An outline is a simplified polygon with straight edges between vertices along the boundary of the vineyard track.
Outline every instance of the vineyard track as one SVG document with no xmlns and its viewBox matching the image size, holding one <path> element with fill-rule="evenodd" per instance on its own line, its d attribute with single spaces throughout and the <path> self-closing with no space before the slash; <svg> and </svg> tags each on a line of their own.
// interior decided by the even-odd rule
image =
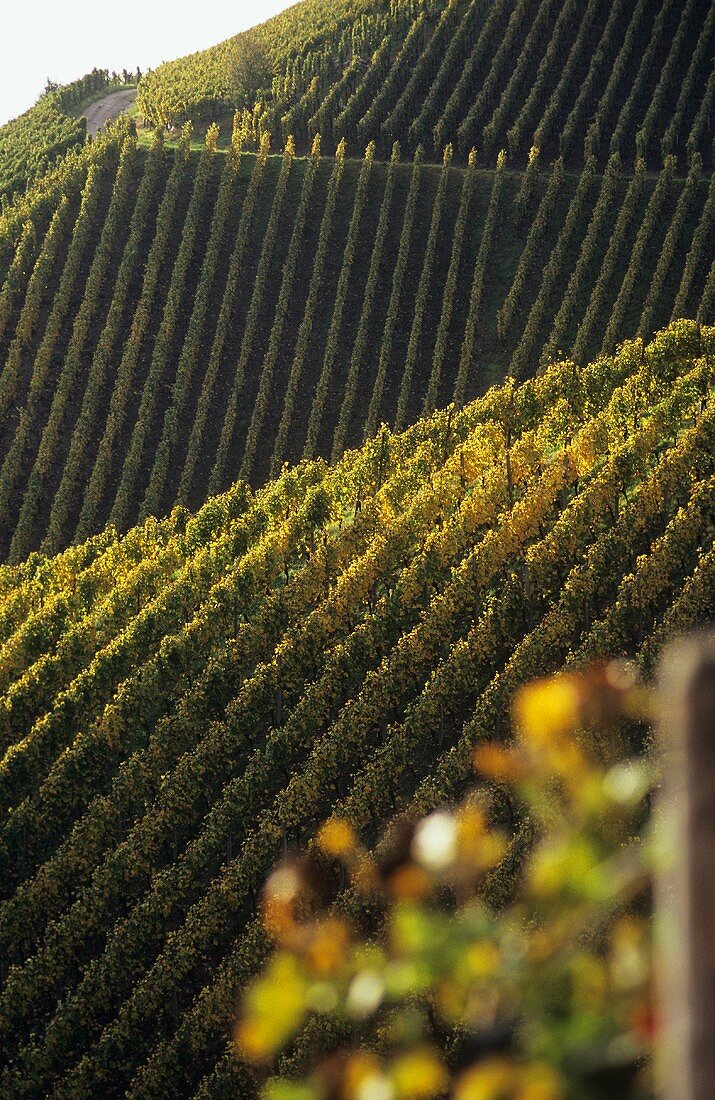
<svg viewBox="0 0 715 1100">
<path fill-rule="evenodd" d="M 114 92 L 91 103 L 83 112 L 83 116 L 87 121 L 87 131 L 90 135 L 94 136 L 110 122 L 125 112 L 134 103 L 137 94 L 136 89 Z"/>
</svg>

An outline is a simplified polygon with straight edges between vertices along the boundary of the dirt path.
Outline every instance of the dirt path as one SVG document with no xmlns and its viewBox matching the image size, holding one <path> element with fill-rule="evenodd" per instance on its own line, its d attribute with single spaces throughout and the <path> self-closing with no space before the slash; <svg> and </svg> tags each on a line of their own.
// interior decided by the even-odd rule
<svg viewBox="0 0 715 1100">
<path fill-rule="evenodd" d="M 135 87 L 125 90 L 114 92 L 94 102 L 87 107 L 84 114 L 87 119 L 87 130 L 90 135 L 94 135 L 109 121 L 115 118 L 127 109 L 133 102 L 137 95 Z"/>
</svg>

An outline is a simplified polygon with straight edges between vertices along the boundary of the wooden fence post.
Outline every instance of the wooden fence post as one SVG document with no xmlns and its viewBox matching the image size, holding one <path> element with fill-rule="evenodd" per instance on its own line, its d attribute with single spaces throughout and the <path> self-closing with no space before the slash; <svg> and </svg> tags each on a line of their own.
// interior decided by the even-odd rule
<svg viewBox="0 0 715 1100">
<path fill-rule="evenodd" d="M 658 972 L 661 1006 L 661 1032 L 658 1047 L 658 1091 L 663 1100 L 711 1100 L 715 1095 L 715 633 L 701 633 L 674 644 L 665 652 L 660 671 L 661 708 L 660 727 L 665 789 L 661 806 L 662 868 L 657 886 L 657 920 Z"/>
</svg>

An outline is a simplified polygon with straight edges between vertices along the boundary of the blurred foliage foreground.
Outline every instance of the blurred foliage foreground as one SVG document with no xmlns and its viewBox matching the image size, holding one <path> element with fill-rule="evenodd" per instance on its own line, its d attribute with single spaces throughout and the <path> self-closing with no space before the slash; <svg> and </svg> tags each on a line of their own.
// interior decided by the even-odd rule
<svg viewBox="0 0 715 1100">
<path fill-rule="evenodd" d="M 481 745 L 473 754 L 479 785 L 457 809 L 437 811 L 419 822 L 399 821 L 375 853 L 369 855 L 346 820 L 326 821 L 310 853 L 286 858 L 269 879 L 263 896 L 263 918 L 276 943 L 276 951 L 246 994 L 236 1032 L 238 1053 L 264 1076 L 265 1100 L 427 1100 L 448 1095 L 460 1100 L 557 1100 L 561 1098 L 644 1097 L 652 1094 L 650 1055 L 653 1027 L 650 925 L 650 844 L 647 807 L 652 782 L 643 761 L 614 762 L 620 726 L 647 716 L 648 698 L 623 664 L 610 664 L 581 675 L 565 674 L 527 686 L 515 699 L 513 746 Z"/>
</svg>

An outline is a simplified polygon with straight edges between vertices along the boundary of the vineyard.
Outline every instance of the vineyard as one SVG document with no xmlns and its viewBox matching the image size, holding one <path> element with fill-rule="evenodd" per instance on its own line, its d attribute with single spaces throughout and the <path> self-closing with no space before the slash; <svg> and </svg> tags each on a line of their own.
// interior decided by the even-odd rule
<svg viewBox="0 0 715 1100">
<path fill-rule="evenodd" d="M 242 1061 L 256 1051 L 254 977 L 272 954 L 262 885 L 281 855 L 307 849 L 356 932 L 374 933 L 380 920 L 350 877 L 355 867 L 324 860 L 321 823 L 381 861 L 388 829 L 462 799 L 471 788 L 474 746 L 510 741 L 514 694 L 534 677 L 627 655 L 647 682 L 669 638 L 713 619 L 715 588 L 715 4 L 698 0 L 302 0 L 262 26 L 138 77 L 137 111 L 87 140 L 81 110 L 110 85 L 104 69 L 47 93 L 0 134 L 0 1098 L 256 1098 L 271 1068 Z M 492 784 L 507 844 L 487 901 L 506 906 L 532 829 L 520 808 Z M 275 1071 L 293 1080 L 338 1044 L 325 1006 L 324 1026 L 313 1023 L 282 1054 Z M 263 1100 L 431 1100 L 446 1091 L 303 1091 L 296 1081 Z M 622 735 L 624 756 L 642 749 L 643 728 L 630 721 Z M 519 1096 L 492 1090 L 456 1092 L 457 1100 Z M 527 1095 L 559 1100 L 567 1093 L 537 1087 Z M 590 1004 L 591 973 L 577 977 Z"/>
<path fill-rule="evenodd" d="M 448 142 L 465 164 L 473 147 L 482 159 L 493 163 L 501 148 L 507 149 L 511 163 L 524 167 L 534 144 L 549 158 L 562 156 L 566 165 L 579 167 L 592 155 L 602 169 L 611 154 L 618 153 L 631 165 L 640 156 L 650 168 L 659 168 L 665 156 L 675 155 L 683 165 L 699 154 L 708 170 L 713 167 L 715 72 L 715 14 L 708 0 L 478 0 L 355 0 L 338 6 L 330 0 L 307 0 L 258 28 L 191 57 L 165 64 L 141 80 L 138 102 L 143 117 L 154 125 L 175 126 L 189 119 L 211 121 L 238 107 L 255 143 L 266 133 L 283 140 L 294 135 L 300 151 L 307 151 L 317 132 L 332 145 L 344 138 L 352 155 L 374 140 L 379 156 L 386 160 L 396 139 L 411 156 L 421 143 L 429 159 L 439 161 Z"/>
<path fill-rule="evenodd" d="M 32 183 L 40 178 L 70 150 L 78 149 L 85 143 L 86 123 L 84 119 L 71 116 L 71 112 L 87 98 L 108 86 L 109 74 L 104 70 L 95 70 L 71 84 L 49 89 L 41 96 L 36 105 L 16 119 L 0 127 L 0 204 L 5 205 L 14 195 L 25 192 Z"/>
<path fill-rule="evenodd" d="M 509 373 L 520 379 L 569 348 L 581 364 L 633 333 L 646 338 L 672 318 L 686 316 L 712 321 L 715 286 L 711 261 L 715 192 L 696 154 L 685 178 L 670 156 L 659 173 L 650 173 L 641 159 L 628 174 L 615 152 L 601 173 L 593 156 L 578 175 L 569 172 L 560 158 L 548 166 L 535 151 L 525 173 L 512 171 L 503 152 L 491 168 L 472 155 L 466 168 L 455 166 L 449 146 L 440 166 L 427 163 L 421 149 L 405 160 L 397 144 L 388 163 L 377 161 L 372 143 L 362 160 L 349 160 L 342 142 L 333 156 L 324 156 L 318 135 L 307 158 L 297 156 L 292 140 L 275 156 L 265 136 L 258 154 L 243 151 L 244 131 L 236 128 L 228 152 L 216 151 L 216 129 L 209 132 L 203 154 L 191 154 L 188 125 L 177 148 L 166 149 L 160 133 L 144 151 L 125 126 L 71 156 L 22 202 L 7 209 L 0 228 L 0 555 L 16 563 L 38 548 L 50 554 L 97 533 L 110 521 L 120 530 L 182 504 L 193 508 L 240 477 L 255 487 L 280 473 L 283 463 L 321 456 L 333 460 L 375 434 L 383 422 L 398 431 L 439 407 L 461 406 Z"/>
<path fill-rule="evenodd" d="M 165 520 L 150 519 L 120 538 L 112 527 L 58 555 L 0 568 L 2 727 L 0 864 L 4 898 L 0 907 L 2 1096 L 253 1096 L 251 1073 L 226 1046 L 239 990 L 269 950 L 255 910 L 262 880 L 285 846 L 306 842 L 323 818 L 337 810 L 373 846 L 392 817 L 406 807 L 420 814 L 461 793 L 469 781 L 472 746 L 508 732 L 508 707 L 515 688 L 536 675 L 610 655 L 633 654 L 647 676 L 666 638 L 711 616 L 714 603 L 715 466 L 714 329 L 679 320 L 646 345 L 640 338 L 586 365 L 551 365 L 534 380 L 510 381 L 458 409 L 435 413 L 400 434 L 386 428 L 332 465 L 306 460 L 254 492 L 242 481 L 191 515 L 179 507 Z"/>
<path fill-rule="evenodd" d="M 81 146 L 85 140 L 86 126 L 84 120 L 71 118 L 62 111 L 54 96 L 44 96 L 37 105 L 19 118 L 0 128 L 0 195 L 7 198 L 25 190 L 28 182 L 44 174 L 51 164 L 70 150 Z"/>
</svg>

